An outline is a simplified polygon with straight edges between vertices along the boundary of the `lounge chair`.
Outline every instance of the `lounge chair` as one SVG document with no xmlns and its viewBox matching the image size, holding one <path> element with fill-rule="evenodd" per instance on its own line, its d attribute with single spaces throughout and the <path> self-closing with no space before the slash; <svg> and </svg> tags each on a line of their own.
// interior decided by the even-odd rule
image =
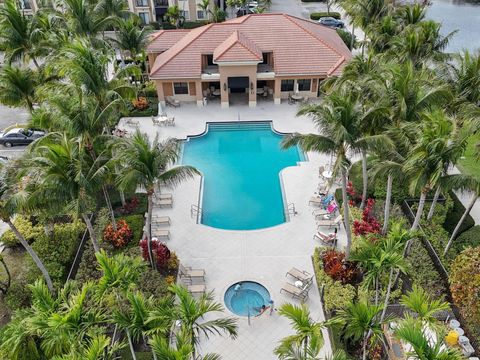
<svg viewBox="0 0 480 360">
<path fill-rule="evenodd" d="M 186 267 L 181 264 L 179 264 L 179 273 L 181 278 L 185 278 L 190 280 L 190 281 L 195 278 L 200 278 L 205 281 L 205 270 L 201 269 L 193 269 L 190 267 Z"/>
<path fill-rule="evenodd" d="M 204 294 L 206 291 L 206 285 L 204 284 L 194 284 L 192 285 L 188 285 L 186 286 L 189 293 L 193 294 L 191 295 L 198 294 Z"/>
<path fill-rule="evenodd" d="M 164 200 L 173 199 L 173 197 L 171 193 L 154 193 L 154 198 L 157 200 Z"/>
<path fill-rule="evenodd" d="M 331 228 L 332 227 L 339 226 L 342 220 L 342 216 L 340 215 L 333 219 L 322 219 L 317 221 L 317 226 L 318 228 L 323 227 L 327 227 Z"/>
<path fill-rule="evenodd" d="M 175 108 L 180 106 L 180 101 L 173 98 L 174 97 L 167 96 L 165 99 L 167 107 L 168 106 L 170 106 L 175 107 Z"/>
<path fill-rule="evenodd" d="M 294 285 L 287 282 L 281 287 L 280 293 L 283 291 L 289 294 L 294 298 L 295 298 L 299 299 L 303 301 L 307 299 L 308 297 L 308 287 L 306 286 L 302 288 L 299 288 Z"/>
<path fill-rule="evenodd" d="M 336 233 L 328 234 L 326 234 L 320 231 L 317 231 L 317 232 L 313 237 L 314 240 L 317 239 L 324 244 L 328 246 L 331 246 L 336 247 L 337 237 Z"/>
<path fill-rule="evenodd" d="M 168 199 L 156 199 L 154 198 L 153 202 L 155 203 L 153 204 L 159 207 L 172 207 L 173 205 L 173 200 L 172 198 Z"/>
<path fill-rule="evenodd" d="M 317 196 L 319 195 L 310 198 L 309 203 L 309 205 L 314 205 L 324 207 L 326 208 L 334 198 L 335 197 L 331 194 L 329 194 L 325 196 Z"/>
<path fill-rule="evenodd" d="M 155 222 L 156 225 L 170 225 L 171 223 L 170 217 L 169 216 L 165 216 L 153 215 L 152 218 L 152 222 Z"/>
<path fill-rule="evenodd" d="M 312 211 L 312 215 L 314 215 L 315 219 L 318 220 L 325 219 L 326 217 L 327 216 L 335 214 L 335 213 L 338 209 L 338 206 L 336 202 L 332 201 L 327 207 L 326 209 L 316 209 Z"/>
<path fill-rule="evenodd" d="M 168 230 L 156 230 L 154 233 L 154 237 L 159 238 L 167 238 L 165 239 L 170 240 L 170 231 Z"/>
<path fill-rule="evenodd" d="M 293 266 L 286 274 L 286 276 L 289 275 L 304 283 L 308 283 L 312 281 L 313 279 L 313 275 L 305 271 L 302 271 L 294 267 Z"/>
</svg>

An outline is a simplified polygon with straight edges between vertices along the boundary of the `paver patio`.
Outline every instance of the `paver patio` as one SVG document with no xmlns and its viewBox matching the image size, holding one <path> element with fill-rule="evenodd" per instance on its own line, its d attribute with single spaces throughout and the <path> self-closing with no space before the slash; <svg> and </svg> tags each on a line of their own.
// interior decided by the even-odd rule
<svg viewBox="0 0 480 360">
<path fill-rule="evenodd" d="M 191 206 L 198 203 L 200 188 L 200 177 L 182 184 L 173 190 L 174 204 L 172 209 L 154 209 L 154 214 L 169 215 L 172 221 L 170 226 L 171 238 L 168 242 L 170 249 L 176 252 L 184 265 L 206 269 L 206 287 L 215 291 L 216 300 L 222 303 L 225 291 L 234 282 L 248 280 L 258 281 L 268 289 L 277 307 L 284 302 L 299 303 L 279 290 L 287 279 L 284 274 L 293 266 L 314 273 L 311 258 L 314 248 L 320 244 L 312 239 L 316 226 L 308 202 L 318 184 L 318 166 L 329 161 L 329 156 L 308 153 L 309 162 L 303 162 L 298 166 L 285 168 L 281 173 L 287 203 L 294 203 L 298 213 L 285 223 L 271 228 L 248 231 L 236 231 L 217 229 L 196 223 L 195 216 L 191 217 Z M 276 130 L 283 132 L 315 132 L 312 121 L 306 117 L 294 117 L 298 107 L 286 104 L 278 105 L 259 103 L 258 107 L 237 106 L 221 110 L 219 104 L 210 104 L 202 109 L 185 103 L 178 109 L 166 108 L 168 116 L 175 116 L 176 127 L 154 127 L 150 118 L 139 118 L 140 130 L 153 136 L 158 133 L 160 138 L 174 137 L 178 138 L 203 133 L 206 121 L 272 120 Z M 268 312 L 248 323 L 247 318 L 239 318 L 239 337 L 235 340 L 218 336 L 201 340 L 201 353 L 214 352 L 220 354 L 224 360 L 257 359 L 275 359 L 273 352 L 280 339 L 292 333 L 291 327 L 286 319 L 275 313 L 270 316 Z M 323 315 L 317 286 L 313 285 L 306 302 L 315 320 L 322 321 Z M 326 331 L 324 331 L 325 343 L 323 355 L 331 353 L 331 345 Z M 345 230 L 339 229 L 339 246 L 345 245 Z M 227 315 L 232 315 L 226 310 Z"/>
</svg>

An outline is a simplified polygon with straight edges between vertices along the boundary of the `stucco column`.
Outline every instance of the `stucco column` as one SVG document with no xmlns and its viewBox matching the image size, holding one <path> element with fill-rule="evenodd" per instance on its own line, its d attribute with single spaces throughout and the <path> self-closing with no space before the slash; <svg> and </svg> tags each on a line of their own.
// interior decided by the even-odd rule
<svg viewBox="0 0 480 360">
<path fill-rule="evenodd" d="M 204 106 L 203 101 L 203 97 L 202 84 L 200 80 L 199 80 L 195 82 L 196 92 L 196 97 L 197 105 L 198 107 L 202 107 Z"/>
<path fill-rule="evenodd" d="M 274 104 L 281 104 L 281 80 L 279 79 L 275 79 L 274 92 Z"/>
<path fill-rule="evenodd" d="M 221 67 L 219 67 L 220 75 L 220 81 L 221 101 L 221 108 L 227 108 L 229 107 L 229 103 L 228 82 L 228 78 Z"/>
<path fill-rule="evenodd" d="M 157 91 L 158 100 L 164 109 L 166 105 L 164 92 L 163 89 L 163 83 L 159 80 L 155 80 L 156 87 Z"/>
</svg>

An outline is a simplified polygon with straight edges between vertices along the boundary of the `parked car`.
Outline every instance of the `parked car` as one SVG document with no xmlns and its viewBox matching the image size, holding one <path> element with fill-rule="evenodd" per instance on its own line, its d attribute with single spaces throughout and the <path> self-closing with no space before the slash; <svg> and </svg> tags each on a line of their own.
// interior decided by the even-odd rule
<svg viewBox="0 0 480 360">
<path fill-rule="evenodd" d="M 321 17 L 318 21 L 318 23 L 328 27 L 339 28 L 344 28 L 344 22 L 340 20 L 338 20 L 332 17 Z"/>
<path fill-rule="evenodd" d="M 16 145 L 27 145 L 31 143 L 37 139 L 43 137 L 45 134 L 45 132 L 37 129 L 14 128 L 5 133 L 0 133 L 0 145 L 5 145 L 3 146 L 10 147 Z"/>
</svg>

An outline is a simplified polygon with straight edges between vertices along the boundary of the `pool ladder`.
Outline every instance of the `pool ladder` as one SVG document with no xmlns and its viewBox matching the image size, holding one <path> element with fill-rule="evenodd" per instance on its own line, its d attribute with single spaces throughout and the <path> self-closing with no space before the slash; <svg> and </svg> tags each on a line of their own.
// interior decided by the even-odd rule
<svg viewBox="0 0 480 360">
<path fill-rule="evenodd" d="M 202 212 L 202 208 L 197 205 L 193 204 L 191 206 L 191 218 L 195 218 L 196 219 L 196 223 L 199 223 L 201 218 Z"/>
<path fill-rule="evenodd" d="M 298 214 L 298 212 L 296 211 L 294 203 L 289 203 L 287 206 L 287 213 L 290 215 L 294 215 L 294 216 Z"/>
</svg>

